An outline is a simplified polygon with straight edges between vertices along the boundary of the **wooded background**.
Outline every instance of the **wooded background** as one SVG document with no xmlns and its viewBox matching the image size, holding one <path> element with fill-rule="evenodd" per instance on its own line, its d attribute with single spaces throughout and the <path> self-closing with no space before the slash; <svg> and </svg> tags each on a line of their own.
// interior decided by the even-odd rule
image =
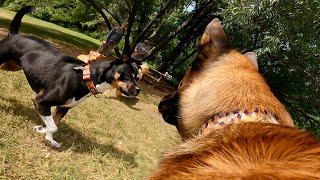
<svg viewBox="0 0 320 180">
<path fill-rule="evenodd" d="M 149 40 L 150 44 L 156 48 L 151 53 L 161 57 L 161 62 L 153 59 L 146 59 L 152 66 L 163 72 L 169 72 L 173 77 L 172 84 L 177 85 L 197 53 L 197 46 L 198 40 L 205 27 L 213 18 L 218 17 L 222 22 L 231 44 L 242 52 L 253 51 L 258 54 L 260 70 L 265 76 L 274 93 L 285 104 L 295 120 L 296 124 L 302 128 L 312 131 L 320 138 L 320 22 L 320 1 L 316 0 L 305 1 L 301 0 L 220 0 L 215 1 L 211 0 L 1 0 L 0 5 L 7 9 L 16 11 L 21 7 L 27 5 L 36 5 L 37 11 L 31 16 L 71 29 L 81 32 L 95 38 L 102 40 L 110 29 L 123 23 L 128 22 L 128 29 L 119 45 L 120 53 L 130 54 L 137 43 L 144 40 Z"/>
</svg>

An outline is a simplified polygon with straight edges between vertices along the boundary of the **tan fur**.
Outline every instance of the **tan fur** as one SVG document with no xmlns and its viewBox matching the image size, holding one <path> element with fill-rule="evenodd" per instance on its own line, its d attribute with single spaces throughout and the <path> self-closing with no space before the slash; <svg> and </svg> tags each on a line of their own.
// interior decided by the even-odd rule
<svg viewBox="0 0 320 180">
<path fill-rule="evenodd" d="M 147 74 L 149 70 L 149 65 L 147 63 L 143 63 L 140 67 L 138 75 L 138 79 L 141 80 L 142 80 L 143 76 Z"/>
<path fill-rule="evenodd" d="M 87 55 L 83 54 L 77 56 L 77 60 L 78 59 L 86 63 L 89 63 L 91 61 L 106 60 L 106 57 L 104 55 L 94 51 L 89 51 L 91 52 Z"/>
<path fill-rule="evenodd" d="M 199 45 L 199 53 L 191 69 L 187 72 L 178 89 L 180 98 L 179 105 L 180 115 L 178 122 L 177 129 L 185 142 L 170 150 L 161 161 L 156 171 L 150 179 L 251 179 L 320 179 L 320 143 L 310 134 L 297 129 L 294 125 L 291 116 L 272 93 L 263 77 L 259 72 L 254 61 L 234 50 L 227 50 L 226 39 L 219 20 L 215 19 L 207 27 Z M 235 110 L 253 110 L 256 108 L 269 111 L 280 124 L 275 124 L 256 122 L 251 122 L 227 125 L 219 129 L 211 129 L 207 127 L 208 133 L 197 134 L 202 125 L 215 114 L 231 112 Z"/>
<path fill-rule="evenodd" d="M 320 179 L 320 144 L 311 134 L 297 130 L 296 128 L 270 124 L 254 123 L 245 123 L 240 125 L 235 125 L 229 126 L 223 129 L 217 130 L 206 136 L 200 136 L 184 143 L 172 149 L 160 163 L 157 171 L 152 175 L 151 179 L 249 179 Z"/>
</svg>

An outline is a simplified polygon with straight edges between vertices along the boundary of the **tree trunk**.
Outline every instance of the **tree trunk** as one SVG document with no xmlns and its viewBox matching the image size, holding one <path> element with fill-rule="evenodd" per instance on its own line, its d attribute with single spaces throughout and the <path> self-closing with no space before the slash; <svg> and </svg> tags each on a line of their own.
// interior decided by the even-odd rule
<svg viewBox="0 0 320 180">
<path fill-rule="evenodd" d="M 135 22 L 135 18 L 137 13 L 138 5 L 138 0 L 134 0 L 134 3 L 129 14 L 128 20 L 127 24 L 128 23 L 127 29 L 125 37 L 125 42 L 123 54 L 130 55 L 132 50 L 131 51 L 130 43 L 130 39 L 133 23 Z"/>
</svg>

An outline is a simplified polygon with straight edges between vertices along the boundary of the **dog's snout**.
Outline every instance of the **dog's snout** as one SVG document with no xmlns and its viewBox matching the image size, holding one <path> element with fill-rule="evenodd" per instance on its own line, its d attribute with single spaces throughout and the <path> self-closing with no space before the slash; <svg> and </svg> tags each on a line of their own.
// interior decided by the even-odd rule
<svg viewBox="0 0 320 180">
<path fill-rule="evenodd" d="M 136 86 L 134 89 L 134 93 L 133 93 L 136 97 L 140 92 L 140 88 Z"/>
<path fill-rule="evenodd" d="M 139 93 L 141 89 L 139 87 L 135 87 L 136 91 Z"/>
</svg>

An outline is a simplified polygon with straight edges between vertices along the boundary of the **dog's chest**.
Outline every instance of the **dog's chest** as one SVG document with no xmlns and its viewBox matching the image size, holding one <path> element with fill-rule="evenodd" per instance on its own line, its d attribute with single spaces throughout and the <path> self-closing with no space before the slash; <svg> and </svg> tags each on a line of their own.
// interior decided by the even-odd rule
<svg viewBox="0 0 320 180">
<path fill-rule="evenodd" d="M 78 100 L 74 99 L 76 98 L 74 97 L 71 99 L 67 100 L 67 102 L 63 105 L 60 107 L 72 108 L 83 102 L 86 98 L 90 96 L 91 95 L 90 93 L 86 95 L 85 96 Z"/>
<path fill-rule="evenodd" d="M 97 91 L 101 92 L 101 93 L 109 89 L 113 89 L 115 87 L 113 87 L 109 84 L 105 82 L 102 83 L 97 85 L 96 86 Z"/>
<path fill-rule="evenodd" d="M 90 93 L 86 95 L 85 96 L 78 100 L 74 99 L 76 98 L 74 97 L 71 99 L 67 100 L 67 102 L 63 105 L 61 107 L 73 108 L 74 107 L 81 103 L 92 94 Z M 110 89 L 114 88 L 109 84 L 105 82 L 97 85 L 96 86 L 97 91 L 102 93 L 103 92 L 109 89 Z"/>
</svg>

